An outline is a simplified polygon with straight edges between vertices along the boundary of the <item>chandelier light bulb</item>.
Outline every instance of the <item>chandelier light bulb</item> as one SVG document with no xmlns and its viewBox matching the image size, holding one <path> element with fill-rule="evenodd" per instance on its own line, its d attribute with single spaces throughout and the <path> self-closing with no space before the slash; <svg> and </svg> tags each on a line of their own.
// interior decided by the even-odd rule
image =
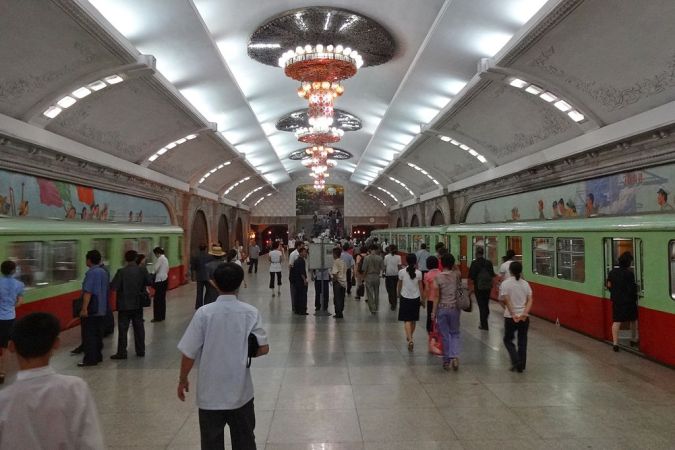
<svg viewBox="0 0 675 450">
<path fill-rule="evenodd" d="M 342 53 L 343 49 L 343 46 L 341 45 L 337 45 L 334 50 L 335 50 L 335 53 Z"/>
<path fill-rule="evenodd" d="M 324 49 L 323 45 L 321 44 L 317 44 L 315 48 L 316 48 L 316 52 L 318 53 L 322 53 Z"/>
<path fill-rule="evenodd" d="M 332 45 L 328 45 L 326 48 L 327 51 L 329 52 L 333 52 L 334 50 L 334 46 Z"/>
<path fill-rule="evenodd" d="M 348 47 L 344 49 L 342 53 L 345 56 L 349 56 L 352 50 L 350 47 Z"/>
<path fill-rule="evenodd" d="M 305 53 L 312 53 L 312 46 L 308 44 L 304 46 Z"/>
</svg>

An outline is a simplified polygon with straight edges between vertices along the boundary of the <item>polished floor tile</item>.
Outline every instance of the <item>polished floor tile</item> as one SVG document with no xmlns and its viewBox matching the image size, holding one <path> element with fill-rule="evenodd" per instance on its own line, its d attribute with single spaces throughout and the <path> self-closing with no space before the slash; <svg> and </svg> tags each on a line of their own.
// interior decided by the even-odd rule
<svg viewBox="0 0 675 450">
<path fill-rule="evenodd" d="M 256 438 L 259 450 L 318 450 L 601 449 L 675 449 L 675 371 L 624 352 L 616 353 L 607 345 L 533 317 L 531 326 L 527 369 L 523 374 L 509 372 L 509 360 L 502 344 L 503 322 L 501 308 L 493 304 L 489 332 L 479 331 L 477 313 L 462 314 L 462 351 L 458 372 L 442 370 L 441 359 L 428 353 L 423 322 L 416 330 L 414 352 L 408 351 L 401 323 L 397 321 L 397 313 L 383 309 L 373 317 L 365 304 L 347 296 L 344 319 L 291 315 L 288 285 L 282 286 L 282 295 L 272 298 L 267 287 L 268 276 L 262 264 L 260 274 L 247 276 L 248 288 L 240 290 L 240 298 L 259 308 L 270 340 L 271 354 L 254 360 L 251 371 L 255 386 Z M 194 284 L 169 291 L 167 320 L 159 324 L 150 323 L 150 310 L 146 310 L 147 357 L 130 356 L 127 361 L 113 361 L 108 358 L 116 350 L 116 337 L 105 338 L 104 363 L 92 368 L 76 368 L 78 358 L 67 353 L 79 341 L 79 329 L 62 332 L 62 349 L 54 356 L 52 365 L 61 373 L 79 376 L 88 381 L 98 407 L 107 447 L 114 449 L 199 449 L 198 411 L 195 405 L 196 369 L 190 376 L 192 388 L 185 403 L 176 399 L 176 382 L 181 358 L 176 346 L 192 315 Z M 7 384 L 13 382 L 16 365 L 11 364 Z"/>
</svg>

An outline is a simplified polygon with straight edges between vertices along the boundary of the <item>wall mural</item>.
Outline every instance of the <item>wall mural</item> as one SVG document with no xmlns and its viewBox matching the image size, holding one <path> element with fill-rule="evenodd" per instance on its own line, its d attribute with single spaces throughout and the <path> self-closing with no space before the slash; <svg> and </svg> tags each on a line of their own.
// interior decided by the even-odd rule
<svg viewBox="0 0 675 450">
<path fill-rule="evenodd" d="M 486 223 L 535 220 L 543 220 L 605 216 L 618 216 L 651 213 L 675 212 L 673 205 L 675 198 L 675 165 L 667 165 L 643 170 L 627 172 L 570 184 L 478 202 L 472 205 L 467 214 L 465 223 Z"/>
<path fill-rule="evenodd" d="M 299 185 L 296 189 L 296 215 L 312 215 L 317 211 L 319 215 L 326 215 L 331 211 L 337 209 L 344 213 L 344 188 L 342 185 L 326 184 L 325 189 L 318 191 L 310 184 Z"/>
<path fill-rule="evenodd" d="M 168 209 L 161 202 L 92 188 L 8 171 L 0 170 L 0 215 L 15 216 L 24 216 L 34 218 L 52 218 L 112 222 L 138 222 L 166 225 L 171 224 Z"/>
</svg>

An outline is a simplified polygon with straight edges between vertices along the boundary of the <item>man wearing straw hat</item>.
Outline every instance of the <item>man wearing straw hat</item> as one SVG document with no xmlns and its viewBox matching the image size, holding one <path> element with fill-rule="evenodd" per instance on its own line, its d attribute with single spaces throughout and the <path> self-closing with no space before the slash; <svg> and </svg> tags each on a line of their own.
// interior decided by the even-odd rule
<svg viewBox="0 0 675 450">
<path fill-rule="evenodd" d="M 213 274 L 218 266 L 224 263 L 224 258 L 226 254 L 220 246 L 213 245 L 208 253 L 213 257 L 213 260 L 209 262 L 204 266 L 209 280 L 206 286 L 206 292 L 204 298 L 203 305 L 214 302 L 219 297 L 219 292 L 213 280 Z"/>
</svg>

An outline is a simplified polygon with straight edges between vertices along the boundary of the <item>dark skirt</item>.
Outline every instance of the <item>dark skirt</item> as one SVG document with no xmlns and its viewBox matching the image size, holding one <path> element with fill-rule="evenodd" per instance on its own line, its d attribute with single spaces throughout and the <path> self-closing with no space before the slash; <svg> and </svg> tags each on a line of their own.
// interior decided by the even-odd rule
<svg viewBox="0 0 675 450">
<path fill-rule="evenodd" d="M 15 320 L 11 319 L 9 320 L 0 320 L 0 348 L 7 348 L 9 340 L 10 334 L 11 329 Z"/>
<path fill-rule="evenodd" d="M 420 302 L 420 298 L 410 299 L 401 297 L 399 309 L 398 320 L 401 321 L 419 321 Z"/>
<path fill-rule="evenodd" d="M 633 321 L 637 320 L 638 314 L 638 310 L 637 303 L 634 302 L 626 303 L 613 302 L 612 306 L 612 312 L 613 322 L 624 322 Z"/>
</svg>

